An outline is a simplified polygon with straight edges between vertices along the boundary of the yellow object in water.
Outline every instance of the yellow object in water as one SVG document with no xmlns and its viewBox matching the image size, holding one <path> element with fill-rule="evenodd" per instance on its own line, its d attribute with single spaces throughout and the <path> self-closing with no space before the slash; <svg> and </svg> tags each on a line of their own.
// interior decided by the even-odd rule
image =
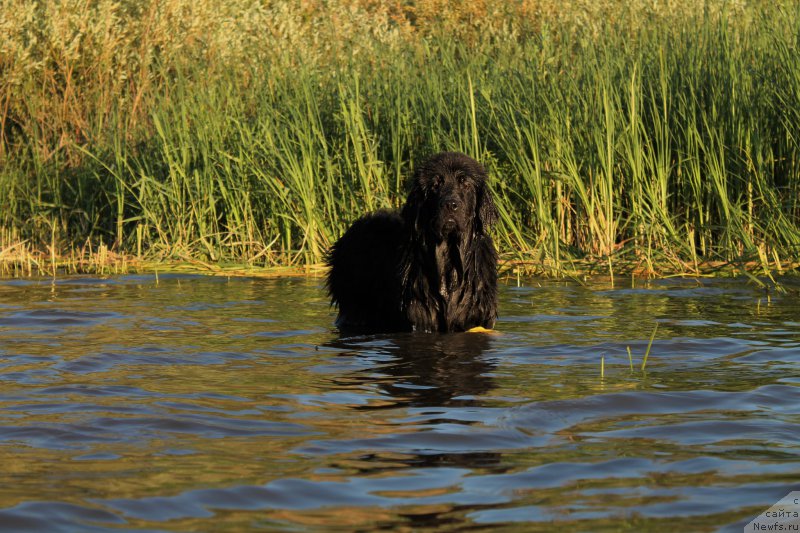
<svg viewBox="0 0 800 533">
<path fill-rule="evenodd" d="M 487 329 L 481 326 L 476 326 L 466 331 L 469 333 L 487 333 L 496 334 L 500 333 L 495 330 L 491 329 Z"/>
</svg>

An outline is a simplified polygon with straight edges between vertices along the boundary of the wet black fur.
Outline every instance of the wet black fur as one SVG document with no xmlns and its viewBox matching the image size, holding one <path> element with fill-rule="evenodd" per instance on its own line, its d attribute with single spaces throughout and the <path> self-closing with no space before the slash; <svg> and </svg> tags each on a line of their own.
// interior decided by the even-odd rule
<svg viewBox="0 0 800 533">
<path fill-rule="evenodd" d="M 487 229 L 497 220 L 497 212 L 486 183 L 487 173 L 481 165 L 464 154 L 445 152 L 432 156 L 416 169 L 408 199 L 400 212 L 380 211 L 366 215 L 356 221 L 333 246 L 328 257 L 329 271 L 327 284 L 332 300 L 340 309 L 336 324 L 343 331 L 391 332 L 396 331 L 462 331 L 478 326 L 493 328 L 497 315 L 497 255 Z"/>
</svg>

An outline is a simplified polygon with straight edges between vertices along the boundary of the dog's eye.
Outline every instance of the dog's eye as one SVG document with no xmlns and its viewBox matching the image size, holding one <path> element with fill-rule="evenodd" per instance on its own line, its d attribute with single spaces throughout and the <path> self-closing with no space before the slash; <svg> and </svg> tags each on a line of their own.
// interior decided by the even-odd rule
<svg viewBox="0 0 800 533">
<path fill-rule="evenodd" d="M 457 178 L 458 179 L 458 183 L 462 185 L 466 183 L 467 181 L 467 176 L 464 174 L 459 174 Z"/>
<path fill-rule="evenodd" d="M 436 190 L 440 187 L 443 181 L 443 177 L 439 175 L 435 175 L 433 180 L 432 183 L 432 187 L 435 191 Z"/>
</svg>

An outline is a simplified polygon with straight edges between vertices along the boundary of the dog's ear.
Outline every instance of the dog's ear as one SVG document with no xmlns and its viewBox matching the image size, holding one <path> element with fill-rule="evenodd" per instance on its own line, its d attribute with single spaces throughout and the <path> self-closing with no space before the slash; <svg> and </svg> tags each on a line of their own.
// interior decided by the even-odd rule
<svg viewBox="0 0 800 533">
<path fill-rule="evenodd" d="M 420 234 L 422 230 L 421 223 L 422 211 L 425 200 L 425 193 L 420 183 L 419 177 L 415 174 L 412 187 L 405 204 L 402 209 L 401 214 L 406 227 L 416 234 Z"/>
<path fill-rule="evenodd" d="M 491 192 L 484 179 L 478 188 L 476 196 L 476 215 L 475 222 L 478 233 L 483 234 L 487 232 L 489 227 L 498 221 L 498 213 L 493 200 Z"/>
</svg>

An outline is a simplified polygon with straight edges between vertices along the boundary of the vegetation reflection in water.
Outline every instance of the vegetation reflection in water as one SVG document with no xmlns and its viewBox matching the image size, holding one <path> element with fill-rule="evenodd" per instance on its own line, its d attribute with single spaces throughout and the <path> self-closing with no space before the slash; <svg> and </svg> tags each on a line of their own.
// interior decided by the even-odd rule
<svg viewBox="0 0 800 533">
<path fill-rule="evenodd" d="M 798 440 L 800 332 L 795 281 L 786 281 L 787 293 L 770 295 L 746 282 L 677 280 L 643 283 L 627 288 L 530 281 L 522 287 L 502 287 L 500 334 L 392 335 L 339 338 L 331 328 L 332 315 L 319 280 L 267 280 L 132 276 L 107 279 L 81 278 L 50 281 L 8 281 L 0 283 L 0 458 L 5 482 L 0 485 L 0 526 L 12 529 L 78 530 L 133 528 L 168 530 L 240 530 L 256 528 L 375 528 L 454 529 L 471 526 L 529 528 L 553 522 L 585 529 L 689 527 L 700 530 L 746 522 L 797 486 L 800 465 Z M 644 371 L 640 364 L 656 323 L 659 327 Z"/>
</svg>

